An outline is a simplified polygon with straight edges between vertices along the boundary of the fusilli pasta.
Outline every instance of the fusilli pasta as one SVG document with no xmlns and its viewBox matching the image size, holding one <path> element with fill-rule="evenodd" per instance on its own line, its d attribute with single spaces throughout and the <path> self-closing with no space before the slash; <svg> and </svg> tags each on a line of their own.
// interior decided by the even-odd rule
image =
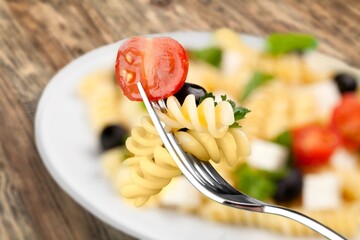
<svg viewBox="0 0 360 240">
<path fill-rule="evenodd" d="M 124 161 L 124 164 L 132 168 L 131 179 L 131 183 L 122 187 L 121 192 L 122 195 L 127 198 L 134 199 L 136 206 L 140 206 L 146 203 L 151 196 L 156 194 L 171 181 L 172 178 L 181 174 L 175 163 L 167 151 L 162 145 L 163 144 L 154 126 L 153 125 L 149 116 L 144 116 L 141 120 L 141 126 L 133 128 L 131 132 L 131 137 L 128 138 L 126 142 L 126 146 L 129 151 L 135 155 L 129 158 Z"/>
<path fill-rule="evenodd" d="M 162 143 L 162 142 L 149 116 L 145 116 L 141 118 L 141 126 L 137 127 L 134 127 L 131 131 L 131 136 L 127 139 L 126 144 L 127 149 L 136 156 L 150 156 L 150 158 L 153 154 L 153 150 L 156 146 L 160 145 L 161 147 Z"/>
<path fill-rule="evenodd" d="M 246 107 L 253 110 L 248 117 L 244 119 L 242 124 L 244 127 L 245 131 L 250 137 L 254 137 L 266 139 L 272 139 L 285 130 L 314 121 L 316 114 L 315 98 L 309 92 L 295 88 L 290 89 L 280 82 L 272 82 L 261 87 L 244 103 Z"/>
<path fill-rule="evenodd" d="M 343 193 L 345 198 L 354 201 L 359 201 L 360 203 L 360 192 L 356 189 L 358 189 L 360 182 L 360 171 L 357 169 L 336 169 L 335 171 L 342 181 L 343 185 Z"/>
<path fill-rule="evenodd" d="M 243 161 L 246 157 L 250 155 L 250 145 L 248 141 L 247 137 L 242 130 L 237 128 L 238 129 L 231 129 L 221 138 L 213 138 L 209 133 L 203 132 L 199 132 L 194 130 L 190 130 L 185 132 L 180 131 L 175 133 L 175 135 L 179 143 L 183 147 L 184 151 L 192 154 L 199 159 L 205 161 L 211 160 L 218 164 L 220 161 L 224 161 L 230 166 L 234 166 Z"/>
<path fill-rule="evenodd" d="M 168 112 L 166 114 L 158 112 L 161 120 L 169 127 L 176 129 L 186 128 L 189 129 L 193 129 L 200 132 L 209 132 L 214 138 L 222 138 L 227 132 L 229 127 L 234 121 L 233 111 L 230 103 L 226 101 L 222 101 L 215 106 L 213 98 L 205 98 L 197 107 L 194 95 L 190 94 L 185 98 L 184 102 L 181 106 L 176 97 L 172 96 L 167 99 Z"/>
<path fill-rule="evenodd" d="M 121 121 L 121 117 L 120 110 L 118 104 L 121 96 L 118 90 L 115 86 L 115 81 L 112 72 L 98 72 L 98 73 L 91 75 L 82 82 L 79 89 L 79 93 L 88 104 L 89 108 L 91 123 L 96 132 L 100 132 L 106 125 L 117 123 Z"/>
<path fill-rule="evenodd" d="M 121 194 L 126 198 L 135 199 L 135 205 L 140 206 L 146 203 L 150 196 L 154 195 L 160 192 L 165 186 L 169 184 L 172 178 L 180 175 L 181 171 L 178 169 L 176 164 L 173 160 L 168 152 L 164 147 L 158 145 L 153 149 L 154 155 L 152 158 L 144 156 L 137 156 L 130 158 L 125 161 L 126 165 L 134 167 L 131 175 L 132 183 L 123 187 L 121 190 Z"/>
<path fill-rule="evenodd" d="M 126 157 L 124 153 L 124 149 L 120 147 L 116 147 L 118 148 L 111 149 L 104 152 L 101 156 L 101 161 L 104 172 L 109 178 L 113 180 L 116 177 L 117 171 L 121 165 L 122 162 Z"/>
<path fill-rule="evenodd" d="M 172 127 L 178 129 L 186 127 L 193 130 L 181 131 L 175 131 L 175 136 L 185 152 L 190 153 L 201 160 L 206 161 L 212 160 L 216 163 L 222 161 L 226 162 L 229 166 L 234 166 L 250 154 L 250 145 L 246 135 L 238 128 L 233 128 L 229 129 L 228 125 L 234 122 L 233 110 L 229 102 L 223 101 L 215 106 L 213 98 L 206 98 L 197 108 L 194 95 L 189 95 L 185 100 L 182 107 L 175 97 L 171 97 L 167 100 L 169 112 L 161 115 L 161 119 Z M 160 192 L 162 188 L 169 184 L 172 178 L 181 174 L 181 172 L 167 150 L 162 146 L 163 144 L 149 116 L 144 116 L 141 121 L 141 126 L 133 128 L 131 132 L 131 136 L 126 140 L 126 147 L 134 156 L 129 158 L 124 161 L 125 165 L 132 167 L 131 183 L 124 186 L 121 190 L 121 194 L 126 198 L 135 199 L 135 205 L 140 206 L 144 204 L 152 196 Z M 225 132 L 220 134 L 214 130 L 219 126 L 218 121 Z M 231 115 L 230 120 L 225 117 L 219 116 L 224 114 Z M 168 115 L 175 116 L 171 119 Z"/>
<path fill-rule="evenodd" d="M 290 85 L 295 85 L 314 82 L 327 79 L 328 75 L 323 72 L 319 71 L 319 68 L 313 69 L 308 63 L 304 57 L 297 54 L 290 54 L 278 56 L 273 56 L 266 54 L 261 54 L 258 61 L 256 69 L 260 71 L 268 73 L 278 77 L 280 81 Z"/>
</svg>

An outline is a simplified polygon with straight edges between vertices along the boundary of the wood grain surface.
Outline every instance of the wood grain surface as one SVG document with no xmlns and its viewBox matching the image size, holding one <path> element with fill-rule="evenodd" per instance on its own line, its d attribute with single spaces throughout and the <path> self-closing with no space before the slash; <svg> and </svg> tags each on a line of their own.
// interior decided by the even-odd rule
<svg viewBox="0 0 360 240">
<path fill-rule="evenodd" d="M 335 1 L 327 0 L 310 1 L 297 1 L 293 0 L 277 1 L 264 0 L 260 1 L 171 0 L 73 0 L 27 0 L 0 0 L 0 239 L 42 239 L 46 240 L 53 239 L 134 239 L 125 233 L 116 230 L 95 218 L 64 193 L 51 178 L 38 155 L 34 141 L 34 133 L 33 122 L 38 100 L 49 79 L 67 63 L 88 51 L 129 36 L 161 32 L 197 30 L 210 31 L 223 27 L 228 27 L 240 32 L 263 36 L 272 32 L 282 32 L 291 31 L 311 33 L 321 41 L 320 50 L 360 68 L 360 0 Z"/>
</svg>

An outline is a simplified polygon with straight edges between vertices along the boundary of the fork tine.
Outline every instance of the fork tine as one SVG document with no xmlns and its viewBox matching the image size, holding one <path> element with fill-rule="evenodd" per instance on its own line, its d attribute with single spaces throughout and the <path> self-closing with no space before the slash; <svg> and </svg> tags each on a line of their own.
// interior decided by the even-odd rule
<svg viewBox="0 0 360 240">
<path fill-rule="evenodd" d="M 181 166 L 183 166 L 185 170 L 184 175 L 191 175 L 201 183 L 201 184 L 204 188 L 209 187 L 211 187 L 213 191 L 216 191 L 216 188 L 214 187 L 215 183 L 211 181 L 211 177 L 201 173 L 195 165 L 193 160 L 190 156 L 189 154 L 185 153 L 181 147 L 177 144 L 177 141 L 173 135 L 174 134 L 169 134 L 170 141 L 172 142 L 172 147 L 174 148 L 175 152 L 184 156 L 179 158 L 180 162 L 176 162 L 181 170 Z"/>
<path fill-rule="evenodd" d="M 257 212 L 262 211 L 262 205 L 265 205 L 265 203 L 258 200 L 250 197 L 240 192 L 228 183 L 214 168 L 209 162 L 204 162 L 194 158 L 195 164 L 201 165 L 203 174 L 213 178 L 217 184 L 217 188 L 216 190 L 218 194 L 226 195 L 226 197 L 228 200 L 227 204 L 233 204 L 234 201 L 239 202 L 240 200 L 241 204 L 239 205 L 237 202 L 236 207 L 238 208 L 245 209 L 252 211 L 256 211 Z"/>
<path fill-rule="evenodd" d="M 200 175 L 202 179 L 207 180 L 208 183 L 213 186 L 221 189 L 224 188 L 220 185 L 228 185 L 217 172 L 213 170 L 214 171 L 209 170 L 209 165 L 212 167 L 210 164 L 205 164 L 205 162 L 199 160 L 193 156 L 186 153 L 185 153 L 189 159 L 190 157 L 192 161 L 188 161 L 199 171 L 194 171 L 199 175 Z M 160 100 L 154 105 L 156 106 L 163 112 L 167 112 L 167 108 L 166 104 L 164 100 Z M 220 177 L 223 181 L 219 181 L 219 178 L 216 177 Z M 214 173 L 218 174 L 216 175 L 218 176 L 214 177 Z"/>
<path fill-rule="evenodd" d="M 206 182 L 212 186 L 213 186 L 214 190 L 219 190 L 217 189 L 222 188 L 216 178 L 212 176 L 212 175 L 207 172 L 209 172 L 201 163 L 198 159 L 182 151 L 182 149 L 180 150 L 184 153 L 183 154 L 187 156 L 186 160 L 188 159 L 190 160 L 186 163 L 190 166 L 193 171 L 188 172 L 191 174 L 196 174 L 195 178 L 201 179 L 202 184 L 204 184 L 204 186 Z M 157 103 L 153 103 L 153 107 L 154 106 L 160 109 L 161 111 L 162 112 L 166 113 L 167 111 L 167 107 L 165 101 L 161 99 Z M 195 162 L 200 164 L 194 164 L 193 160 L 194 161 L 197 161 Z"/>
<path fill-rule="evenodd" d="M 140 94 L 142 98 L 149 115 L 152 120 L 155 127 L 166 148 L 180 169 L 188 180 L 197 188 L 206 191 L 205 184 L 207 181 L 203 176 L 196 171 L 195 167 L 191 164 L 183 151 L 172 134 L 165 131 L 164 126 L 160 121 L 152 105 L 159 107 L 161 110 L 165 110 L 166 105 L 163 101 L 159 101 L 158 104 L 150 102 L 146 95 L 145 91 L 140 82 L 138 82 L 137 85 Z"/>
<path fill-rule="evenodd" d="M 164 127 L 155 111 L 154 106 L 158 107 L 162 110 L 166 110 L 166 106 L 163 100 L 158 102 L 158 104 L 150 102 L 140 82 L 138 82 L 137 86 L 150 117 L 151 118 L 156 129 L 166 148 L 180 169 L 191 184 L 201 192 L 208 197 L 213 200 L 223 204 L 224 200 L 222 196 L 219 196 L 219 190 L 224 188 L 219 187 L 219 183 L 214 180 L 217 175 L 215 170 L 209 170 L 209 167 L 205 168 L 205 165 L 195 167 L 195 161 L 186 154 L 180 146 L 172 133 L 167 133 L 164 128 Z M 249 203 L 244 203 L 244 206 L 248 207 Z M 208 172 L 212 172 L 213 177 Z M 202 172 L 198 170 L 203 169 Z"/>
<path fill-rule="evenodd" d="M 206 175 L 212 178 L 212 180 L 216 182 L 219 189 L 220 190 L 223 192 L 236 194 L 239 192 L 234 188 L 226 181 L 223 178 L 214 168 L 209 162 L 204 162 L 195 158 L 192 160 L 196 163 L 195 164 L 199 166 L 201 172 L 203 172 L 203 175 Z"/>
<path fill-rule="evenodd" d="M 191 174 L 196 174 L 199 178 L 203 179 L 202 183 L 205 184 L 204 180 L 205 181 L 209 184 L 217 191 L 222 190 L 225 188 L 229 191 L 234 192 L 232 193 L 238 192 L 227 183 L 213 168 L 210 163 L 198 160 L 197 158 L 184 152 L 184 153 L 189 159 L 188 164 L 194 166 L 195 170 L 196 171 L 190 171 Z M 163 112 L 165 113 L 167 112 L 167 108 L 166 104 L 164 100 L 159 100 L 158 102 L 154 104 L 157 107 Z"/>
</svg>

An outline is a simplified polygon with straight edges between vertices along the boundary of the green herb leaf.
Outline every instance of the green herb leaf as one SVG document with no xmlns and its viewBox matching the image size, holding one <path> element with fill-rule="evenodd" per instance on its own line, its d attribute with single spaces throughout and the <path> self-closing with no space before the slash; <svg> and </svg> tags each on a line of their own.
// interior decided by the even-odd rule
<svg viewBox="0 0 360 240">
<path fill-rule="evenodd" d="M 207 98 L 213 98 L 214 102 L 215 100 L 215 96 L 212 92 L 209 92 L 205 93 L 205 95 L 200 97 L 199 100 L 199 104 L 201 104 L 201 102 Z"/>
<path fill-rule="evenodd" d="M 228 100 L 226 95 L 222 95 L 221 97 L 222 101 L 226 101 L 229 102 L 233 110 L 235 122 L 231 125 L 228 127 L 233 128 L 241 127 L 237 121 L 238 121 L 244 118 L 247 113 L 252 112 L 248 109 L 240 106 L 236 106 L 236 104 L 233 100 L 229 99 Z"/>
<path fill-rule="evenodd" d="M 285 131 L 278 135 L 273 141 L 274 142 L 281 145 L 286 147 L 290 149 L 292 145 L 292 137 L 289 131 L 287 131 L 289 130 Z"/>
<path fill-rule="evenodd" d="M 243 119 L 247 113 L 252 112 L 248 109 L 243 107 L 233 107 L 235 121 L 237 121 Z"/>
<path fill-rule="evenodd" d="M 222 100 L 224 101 L 228 101 L 233 109 L 237 108 L 236 107 L 236 103 L 233 101 L 229 99 L 228 100 L 226 95 L 225 94 L 225 99 Z"/>
<path fill-rule="evenodd" d="M 221 49 L 218 47 L 210 47 L 206 48 L 198 50 L 193 50 L 189 51 L 189 54 L 190 58 L 191 58 L 209 63 L 209 64 L 218 68 L 220 67 L 222 56 L 222 49 Z"/>
<path fill-rule="evenodd" d="M 240 128 L 241 127 L 238 122 L 235 121 L 233 124 L 229 125 L 229 128 Z"/>
<path fill-rule="evenodd" d="M 228 127 L 233 128 L 241 127 L 236 121 L 240 120 L 244 118 L 246 114 L 250 112 L 250 110 L 246 108 L 242 107 L 238 107 L 235 102 L 227 98 L 227 95 L 221 95 L 221 100 L 229 102 L 233 110 L 235 122 L 231 125 Z M 203 96 L 199 98 L 199 104 L 201 104 L 201 103 L 204 99 L 209 98 L 209 97 L 214 99 L 214 103 L 215 107 L 218 103 L 215 100 L 215 96 L 212 92 L 208 92 Z"/>
<path fill-rule="evenodd" d="M 241 102 L 248 98 L 255 89 L 274 79 L 275 78 L 271 75 L 260 72 L 255 72 L 250 80 L 245 87 L 242 97 L 240 99 Z"/>
<path fill-rule="evenodd" d="M 274 55 L 285 54 L 291 52 L 298 51 L 302 52 L 304 51 L 316 49 L 318 42 L 316 38 L 310 35 L 297 33 L 288 33 L 286 34 L 276 33 L 268 36 L 266 40 L 265 47 L 265 51 L 270 54 Z"/>
<path fill-rule="evenodd" d="M 292 147 L 293 141 L 290 131 L 286 130 L 288 131 L 285 131 L 280 134 L 274 139 L 272 141 L 283 146 L 287 147 L 289 151 L 290 155 L 289 153 L 287 161 L 287 166 L 292 166 L 294 162 L 294 155 L 292 151 Z"/>
<path fill-rule="evenodd" d="M 271 179 L 265 171 L 260 170 L 252 168 L 247 164 L 243 164 L 235 171 L 236 183 L 236 187 L 241 191 L 248 195 L 261 200 L 265 200 L 273 197 L 276 191 L 276 182 Z"/>
<path fill-rule="evenodd" d="M 275 182 L 275 183 L 282 179 L 289 173 L 290 169 L 286 167 L 280 170 L 274 171 L 264 171 L 264 172 L 266 175 L 269 180 L 270 178 L 270 180 Z"/>
</svg>

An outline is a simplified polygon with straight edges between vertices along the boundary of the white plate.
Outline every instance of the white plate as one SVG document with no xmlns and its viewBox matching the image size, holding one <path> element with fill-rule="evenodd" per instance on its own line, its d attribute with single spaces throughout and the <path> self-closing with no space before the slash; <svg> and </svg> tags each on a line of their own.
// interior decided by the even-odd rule
<svg viewBox="0 0 360 240">
<path fill-rule="evenodd" d="M 35 122 L 35 130 L 36 144 L 43 161 L 51 175 L 64 191 L 68 193 L 72 198 L 97 217 L 116 228 L 141 239 L 171 240 L 196 239 L 264 239 L 290 239 L 262 230 L 214 223 L 195 217 L 164 210 L 157 209 L 147 210 L 130 207 L 121 200 L 103 174 L 99 160 L 97 138 L 94 133 L 90 130 L 84 105 L 76 93 L 76 89 L 84 77 L 98 69 L 113 69 L 117 50 L 121 42 L 117 42 L 94 50 L 82 56 L 69 64 L 56 74 L 45 89 L 38 106 Z M 187 48 L 197 48 L 211 44 L 211 33 L 187 32 L 162 34 L 176 39 Z M 262 44 L 262 39 L 249 36 L 244 36 L 244 41 L 251 46 L 259 48 Z"/>
</svg>

